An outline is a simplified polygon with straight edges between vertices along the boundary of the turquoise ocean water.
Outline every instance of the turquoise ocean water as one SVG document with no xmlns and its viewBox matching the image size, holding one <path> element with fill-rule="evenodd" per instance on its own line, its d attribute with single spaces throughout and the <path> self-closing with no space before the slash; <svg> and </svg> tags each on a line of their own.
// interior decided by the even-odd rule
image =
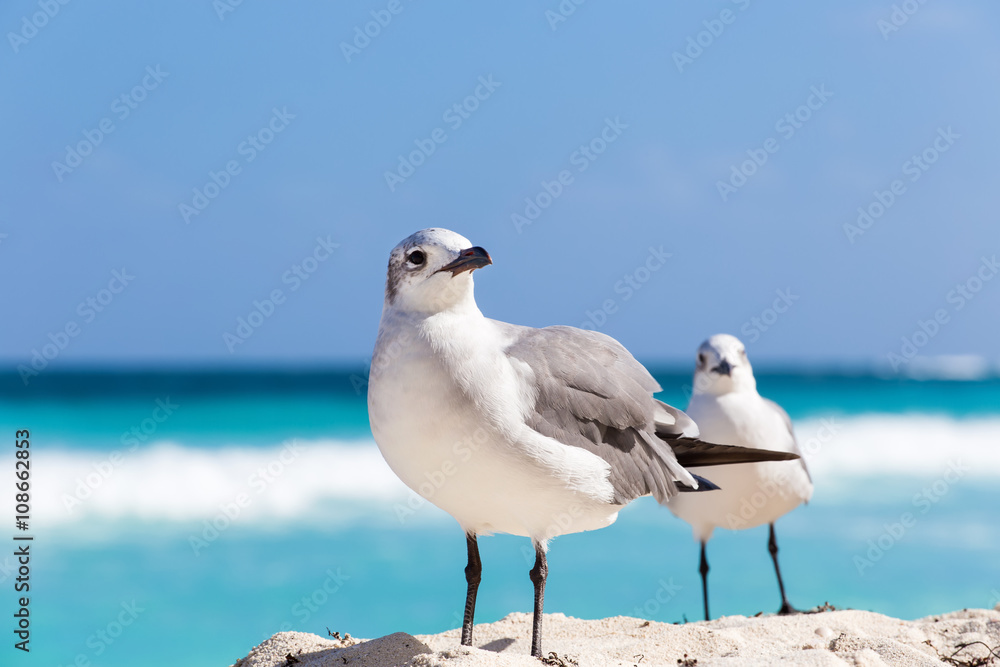
<svg viewBox="0 0 1000 667">
<path fill-rule="evenodd" d="M 458 626 L 464 598 L 464 537 L 449 516 L 415 498 L 384 465 L 367 426 L 364 371 L 43 373 L 26 388 L 17 375 L 0 375 L 0 429 L 10 443 L 17 429 L 30 429 L 32 448 L 31 664 L 132 665 L 140 654 L 144 665 L 227 666 L 280 628 L 325 634 L 327 628 L 367 638 L 392 632 L 433 633 Z M 1000 378 L 962 381 L 887 379 L 862 374 L 757 374 L 760 392 L 787 407 L 806 451 L 817 489 L 812 502 L 777 522 L 782 564 L 791 601 L 802 608 L 829 603 L 910 618 L 1000 603 Z M 615 525 L 601 531 L 565 536 L 552 542 L 546 611 L 587 618 L 629 615 L 670 622 L 701 618 L 698 550 L 688 527 L 648 498 L 624 509 Z M 772 612 L 780 603 L 763 527 L 737 532 L 719 531 L 709 545 L 713 614 Z M 526 539 L 497 536 L 480 539 L 484 568 L 476 621 L 487 622 L 531 607 L 530 550 Z M 3 664 L 30 664 L 12 647 L 16 568 L 12 547 L 0 551 L 0 598 L 3 602 Z M 0 464 L 0 541 L 14 545 L 13 446 Z M 665 401 L 683 408 L 689 373 L 657 372 Z"/>
</svg>

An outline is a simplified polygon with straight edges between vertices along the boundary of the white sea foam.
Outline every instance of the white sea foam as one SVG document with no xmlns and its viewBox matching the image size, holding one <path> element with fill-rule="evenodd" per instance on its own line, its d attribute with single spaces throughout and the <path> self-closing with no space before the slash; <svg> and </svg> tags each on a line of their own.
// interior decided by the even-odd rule
<svg viewBox="0 0 1000 667">
<path fill-rule="evenodd" d="M 132 452 L 120 451 L 117 457 L 106 453 L 63 450 L 35 452 L 33 514 L 38 524 L 67 524 L 96 518 L 153 521 L 187 521 L 211 518 L 221 513 L 239 513 L 239 522 L 316 518 L 317 513 L 358 504 L 389 503 L 406 499 L 408 491 L 389 469 L 373 442 L 290 441 L 274 448 L 241 448 L 203 449 L 162 442 Z"/>
<path fill-rule="evenodd" d="M 996 376 L 999 367 L 988 359 L 978 355 L 965 354 L 967 355 L 938 355 L 934 356 L 922 355 L 915 356 L 906 363 L 901 365 L 897 371 L 888 372 L 887 367 L 885 375 L 892 377 L 897 372 L 904 376 L 920 380 L 949 380 L 958 381 L 981 380 Z"/>
<path fill-rule="evenodd" d="M 941 476 L 955 461 L 970 467 L 967 473 L 968 478 L 1000 477 L 1000 417 L 962 419 L 922 414 L 871 414 L 842 418 L 835 415 L 825 419 L 809 419 L 796 422 L 795 429 L 800 445 L 805 452 L 810 469 L 815 475 L 833 480 L 848 480 L 852 478 L 903 477 L 933 478 Z"/>
<path fill-rule="evenodd" d="M 388 521 L 396 521 L 401 508 L 417 509 L 416 514 L 428 518 L 446 515 L 430 510 L 394 476 L 372 441 L 292 441 L 270 448 L 203 449 L 162 442 L 121 454 L 120 460 L 102 452 L 35 449 L 33 464 L 32 518 L 37 527 L 122 521 L 200 522 L 239 507 L 239 524 L 259 522 L 334 524 L 340 519 L 375 514 Z M 939 416 L 874 414 L 866 416 L 812 418 L 796 422 L 796 432 L 817 484 L 818 498 L 825 484 L 831 492 L 842 484 L 869 478 L 900 477 L 933 480 L 943 475 L 954 461 L 968 467 L 967 479 L 1000 478 L 1000 418 L 960 419 Z"/>
</svg>

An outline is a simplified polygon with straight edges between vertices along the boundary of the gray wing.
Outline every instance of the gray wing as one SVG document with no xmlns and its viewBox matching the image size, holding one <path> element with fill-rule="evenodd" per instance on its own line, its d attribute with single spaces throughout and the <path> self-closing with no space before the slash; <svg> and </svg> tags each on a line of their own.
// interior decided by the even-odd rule
<svg viewBox="0 0 1000 667">
<path fill-rule="evenodd" d="M 644 367 L 618 342 L 604 334 L 563 326 L 535 329 L 497 322 L 512 341 L 504 353 L 527 364 L 537 397 L 533 409 L 527 417 L 528 425 L 539 433 L 570 446 L 577 446 L 599 456 L 610 464 L 609 480 L 614 489 L 614 504 L 624 504 L 640 496 L 652 494 L 661 504 L 677 493 L 677 483 L 694 487 L 693 478 L 678 462 L 668 444 L 657 435 L 658 428 L 679 436 L 696 428 L 688 415 L 651 398 L 661 388 Z"/>
<path fill-rule="evenodd" d="M 663 412 L 667 413 L 672 419 L 672 421 L 663 418 L 662 413 L 657 421 L 656 433 L 662 437 L 663 435 L 692 438 L 698 438 L 700 434 L 699 428 L 692 418 L 682 411 L 658 400 L 656 402 Z"/>
<path fill-rule="evenodd" d="M 811 476 L 794 433 L 792 421 L 790 417 L 784 409 L 777 403 L 769 399 L 764 398 L 765 403 L 769 405 L 782 417 L 793 440 L 793 450 L 799 457 L 799 461 L 811 484 L 812 482 Z"/>
</svg>

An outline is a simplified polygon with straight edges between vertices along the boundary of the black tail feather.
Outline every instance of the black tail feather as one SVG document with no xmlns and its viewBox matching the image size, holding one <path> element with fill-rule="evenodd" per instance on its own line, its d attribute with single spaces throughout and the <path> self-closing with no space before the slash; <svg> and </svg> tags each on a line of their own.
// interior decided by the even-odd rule
<svg viewBox="0 0 1000 667">
<path fill-rule="evenodd" d="M 692 475 L 699 485 L 697 489 L 690 487 L 679 482 L 675 482 L 676 489 L 681 492 L 698 492 L 716 490 L 720 490 L 720 487 L 709 480 L 701 476 L 692 474 Z"/>
<path fill-rule="evenodd" d="M 695 467 L 771 461 L 795 460 L 801 458 L 797 454 L 786 452 L 711 443 L 694 438 L 680 437 L 662 438 L 668 443 L 680 464 L 685 467 Z"/>
</svg>

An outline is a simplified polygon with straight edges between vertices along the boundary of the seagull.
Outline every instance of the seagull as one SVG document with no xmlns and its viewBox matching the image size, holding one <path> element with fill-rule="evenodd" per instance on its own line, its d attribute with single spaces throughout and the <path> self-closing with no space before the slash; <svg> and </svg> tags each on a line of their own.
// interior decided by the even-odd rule
<svg viewBox="0 0 1000 667">
<path fill-rule="evenodd" d="M 414 491 L 455 518 L 465 534 L 469 561 L 465 570 L 467 589 L 461 644 L 471 647 L 476 598 L 482 570 L 477 537 L 501 532 L 531 538 L 537 559 L 529 574 L 535 590 L 531 654 L 540 658 L 548 542 L 555 536 L 606 527 L 615 521 L 619 510 L 635 498 L 651 494 L 663 504 L 680 491 L 714 489 L 712 483 L 687 471 L 684 466 L 793 458 L 790 454 L 757 451 L 700 442 L 696 425 L 684 413 L 651 397 L 661 387 L 618 341 L 600 333 L 562 326 L 537 329 L 485 318 L 474 300 L 473 271 L 493 263 L 488 252 L 455 232 L 438 228 L 421 230 L 400 242 L 390 253 L 383 307 L 369 377 L 368 406 L 371 429 L 382 455 L 396 475 Z"/>
<path fill-rule="evenodd" d="M 783 451 L 798 454 L 797 460 L 759 462 L 734 468 L 719 468 L 712 471 L 712 480 L 722 488 L 711 494 L 702 494 L 696 499 L 679 496 L 672 499 L 667 506 L 673 514 L 692 525 L 694 537 L 701 545 L 700 573 L 702 578 L 705 620 L 710 620 L 708 596 L 706 545 L 715 528 L 741 529 L 752 528 L 766 523 L 770 526 L 768 548 L 773 561 L 782 601 L 778 614 L 788 614 L 796 611 L 788 602 L 778 562 L 774 521 L 812 498 L 813 484 L 795 437 L 790 417 L 779 405 L 759 395 L 752 369 L 743 344 L 738 338 L 727 334 L 717 334 L 704 341 L 698 349 L 692 396 L 686 413 L 699 424 L 701 437 L 709 441 L 731 443 L 750 448 Z M 691 472 L 698 473 L 696 466 Z"/>
</svg>

